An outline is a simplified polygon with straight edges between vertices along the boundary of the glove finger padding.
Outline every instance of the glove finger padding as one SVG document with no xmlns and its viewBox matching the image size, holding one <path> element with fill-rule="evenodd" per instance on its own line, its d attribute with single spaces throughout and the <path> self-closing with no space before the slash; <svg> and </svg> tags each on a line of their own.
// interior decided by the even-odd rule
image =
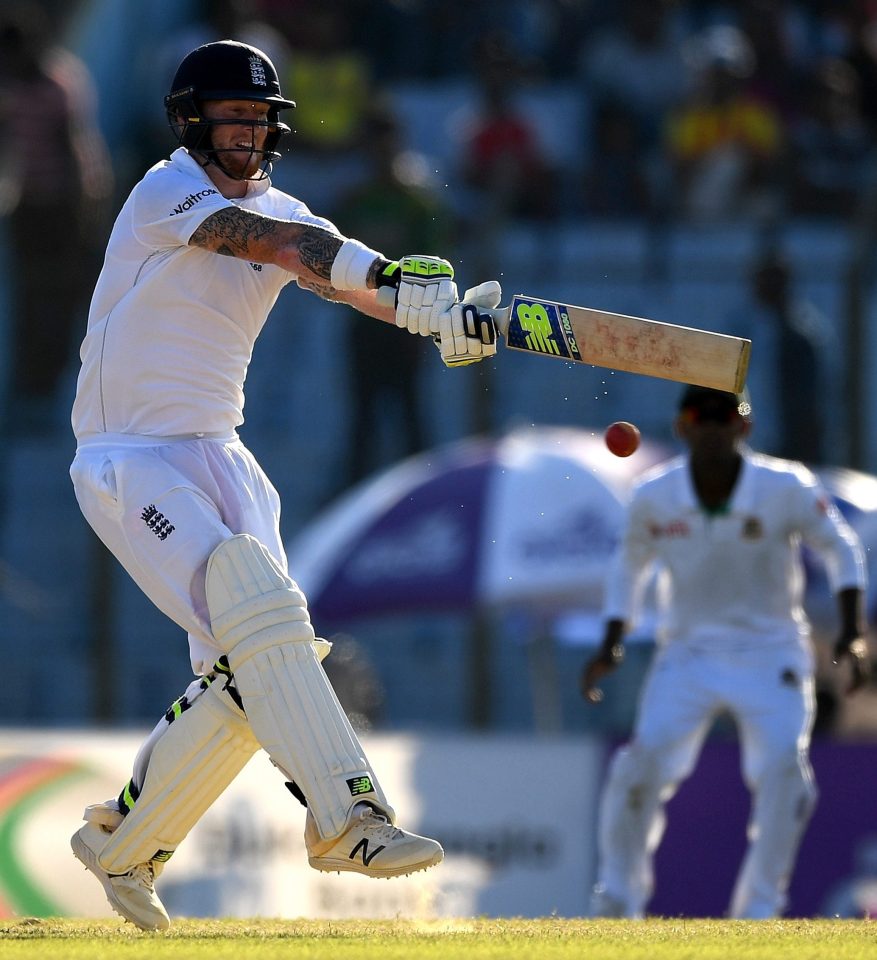
<svg viewBox="0 0 877 960">
<path fill-rule="evenodd" d="M 440 258 L 422 256 L 416 257 L 408 256 L 399 261 L 400 279 L 396 300 L 396 325 L 406 329 L 411 333 L 426 336 L 439 333 L 439 319 L 458 299 L 457 287 L 453 280 L 454 272 L 450 263 Z"/>
<path fill-rule="evenodd" d="M 502 297 L 502 290 L 501 285 L 498 281 L 493 280 L 482 283 L 473 288 L 467 289 L 462 299 L 463 303 L 472 303 L 480 308 L 493 309 L 497 307 L 501 301 Z"/>
<path fill-rule="evenodd" d="M 440 317 L 440 340 L 436 342 L 446 366 L 460 366 L 480 361 L 496 353 L 496 326 L 491 316 L 487 314 L 480 315 L 476 305 L 472 303 L 456 304 Z"/>
</svg>

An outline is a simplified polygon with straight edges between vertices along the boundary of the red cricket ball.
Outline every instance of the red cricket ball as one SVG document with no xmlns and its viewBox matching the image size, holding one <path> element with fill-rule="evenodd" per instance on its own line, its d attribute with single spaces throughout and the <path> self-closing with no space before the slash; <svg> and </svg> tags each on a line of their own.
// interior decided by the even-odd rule
<svg viewBox="0 0 877 960">
<path fill-rule="evenodd" d="M 640 432 L 635 424 L 625 421 L 617 421 L 607 427 L 604 435 L 604 439 L 607 447 L 616 457 L 628 457 L 636 451 L 640 442 Z"/>
</svg>

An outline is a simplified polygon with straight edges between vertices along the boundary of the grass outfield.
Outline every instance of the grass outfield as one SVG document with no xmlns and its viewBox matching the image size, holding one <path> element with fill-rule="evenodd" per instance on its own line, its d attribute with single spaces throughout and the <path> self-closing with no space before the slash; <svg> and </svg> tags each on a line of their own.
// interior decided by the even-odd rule
<svg viewBox="0 0 877 960">
<path fill-rule="evenodd" d="M 42 960 L 208 960 L 347 960 L 458 960 L 504 960 L 508 957 L 523 960 L 667 960 L 681 958 L 744 960 L 847 960 L 877 957 L 877 923 L 864 920 L 814 920 L 750 921 L 650 919 L 646 921 L 541 919 L 535 920 L 384 921 L 176 920 L 167 934 L 144 933 L 120 921 L 86 921 L 66 919 L 22 919 L 0 921 L 0 958 L 38 958 Z"/>
</svg>

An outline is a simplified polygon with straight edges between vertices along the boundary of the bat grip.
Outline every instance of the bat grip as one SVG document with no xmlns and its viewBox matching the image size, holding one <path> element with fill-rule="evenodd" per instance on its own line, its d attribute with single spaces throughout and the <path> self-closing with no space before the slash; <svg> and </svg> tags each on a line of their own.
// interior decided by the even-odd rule
<svg viewBox="0 0 877 960">
<path fill-rule="evenodd" d="M 481 308 L 479 310 L 480 314 L 486 314 L 491 316 L 496 324 L 499 332 L 505 337 L 508 329 L 510 318 L 510 309 L 506 306 L 493 309 Z M 376 300 L 379 306 L 395 308 L 396 287 L 385 286 L 378 289 Z"/>
</svg>

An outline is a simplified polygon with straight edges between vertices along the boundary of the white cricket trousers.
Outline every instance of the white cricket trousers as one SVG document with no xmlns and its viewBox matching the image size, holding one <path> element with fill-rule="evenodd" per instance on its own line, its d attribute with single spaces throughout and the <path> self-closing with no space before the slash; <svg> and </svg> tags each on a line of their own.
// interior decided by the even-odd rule
<svg viewBox="0 0 877 960">
<path fill-rule="evenodd" d="M 103 435 L 80 443 L 70 471 L 78 503 L 87 521 L 145 594 L 162 611 L 188 633 L 192 667 L 197 676 L 209 672 L 222 652 L 213 640 L 205 592 L 206 567 L 209 556 L 219 544 L 235 534 L 250 534 L 263 544 L 285 572 L 288 566 L 279 530 L 280 501 L 276 491 L 257 462 L 237 436 L 169 439 L 123 435 Z"/>
<path fill-rule="evenodd" d="M 812 656 L 803 646 L 780 645 L 721 651 L 694 650 L 679 644 L 658 651 L 642 690 L 633 740 L 614 755 L 601 802 L 598 832 L 598 898 L 613 903 L 620 914 L 641 917 L 654 890 L 653 857 L 665 830 L 665 805 L 694 768 L 708 730 L 719 713 L 729 713 L 735 720 L 740 738 L 743 776 L 752 796 L 747 853 L 737 879 L 728 913 L 733 917 L 755 919 L 779 916 L 785 907 L 787 889 L 800 840 L 815 803 L 816 793 L 808 758 L 815 704 Z M 721 810 L 715 810 L 717 831 L 722 829 Z"/>
</svg>

